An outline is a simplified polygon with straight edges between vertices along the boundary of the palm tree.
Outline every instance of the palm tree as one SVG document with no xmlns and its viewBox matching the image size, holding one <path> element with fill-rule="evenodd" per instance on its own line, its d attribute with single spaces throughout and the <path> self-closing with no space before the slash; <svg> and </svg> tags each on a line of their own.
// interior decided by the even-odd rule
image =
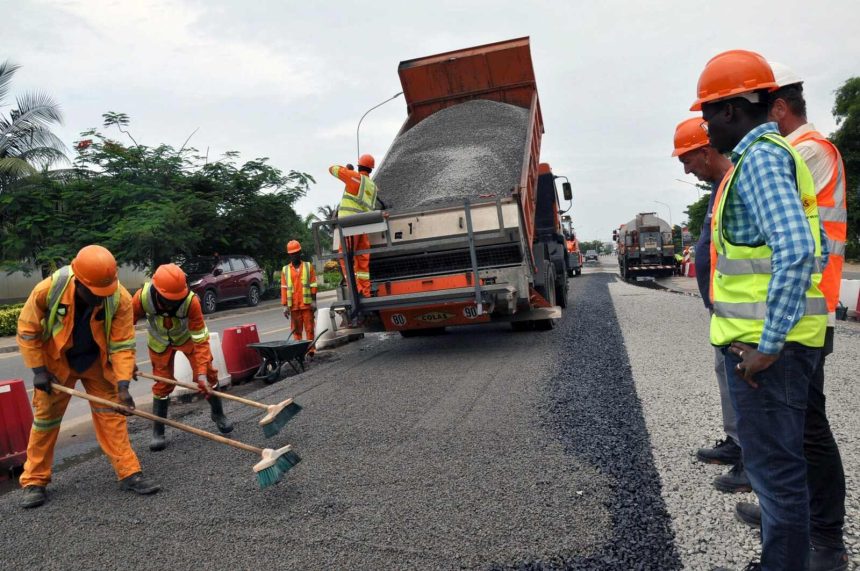
<svg viewBox="0 0 860 571">
<path fill-rule="evenodd" d="M 320 220 L 331 220 L 336 218 L 338 206 L 336 205 L 331 206 L 329 205 L 325 205 L 318 207 L 317 211 Z"/>
<path fill-rule="evenodd" d="M 37 173 L 40 169 L 44 169 L 59 161 L 66 161 L 65 147 L 61 140 L 50 131 L 51 124 L 62 124 L 62 116 L 59 106 L 49 94 L 39 91 L 19 93 L 8 114 L 3 113 L 3 108 L 12 106 L 5 98 L 9 95 L 11 80 L 19 66 L 6 61 L 0 64 L 0 191 L 12 180 Z"/>
</svg>

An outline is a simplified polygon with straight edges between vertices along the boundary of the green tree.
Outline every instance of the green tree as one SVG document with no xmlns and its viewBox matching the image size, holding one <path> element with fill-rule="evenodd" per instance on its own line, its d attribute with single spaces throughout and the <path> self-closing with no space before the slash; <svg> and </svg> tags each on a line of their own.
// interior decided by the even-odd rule
<svg viewBox="0 0 860 571">
<path fill-rule="evenodd" d="M 62 124 L 62 116 L 58 104 L 46 92 L 36 91 L 18 93 L 14 103 L 7 115 L 2 112 L 3 108 L 12 106 L 6 100 L 10 93 L 12 79 L 19 66 L 7 61 L 0 63 L 0 194 L 14 182 L 24 177 L 35 175 L 41 170 L 66 159 L 64 144 L 51 132 L 51 125 Z"/>
<path fill-rule="evenodd" d="M 708 185 L 702 184 L 697 185 L 705 192 L 698 200 L 688 206 L 684 213 L 688 216 L 687 226 L 694 242 L 698 239 L 706 216 L 709 203 L 711 189 Z"/>
<path fill-rule="evenodd" d="M 857 190 L 860 186 L 860 77 L 854 77 L 847 80 L 836 92 L 836 96 L 832 112 L 836 120 L 838 127 L 830 137 L 834 144 L 839 148 L 845 164 L 847 188 L 848 228 L 848 237 L 846 251 L 846 257 L 854 259 L 860 258 L 860 194 Z"/>
</svg>

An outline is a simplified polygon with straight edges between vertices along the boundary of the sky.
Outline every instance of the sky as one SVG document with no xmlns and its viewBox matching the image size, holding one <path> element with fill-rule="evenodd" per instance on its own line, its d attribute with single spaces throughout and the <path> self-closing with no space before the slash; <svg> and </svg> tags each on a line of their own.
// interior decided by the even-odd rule
<svg viewBox="0 0 860 571">
<path fill-rule="evenodd" d="M 21 65 L 12 90 L 46 90 L 61 104 L 66 122 L 56 133 L 71 146 L 82 130 L 100 126 L 102 112 L 128 113 L 135 138 L 144 145 L 171 144 L 178 147 L 197 129 L 189 144 L 217 158 L 227 151 L 239 151 L 243 160 L 266 156 L 277 168 L 307 172 L 318 181 L 296 207 L 303 215 L 339 201 L 342 185 L 327 173 L 328 165 L 355 162 L 355 127 L 364 111 L 400 91 L 397 68 L 399 61 L 529 35 L 545 127 L 540 159 L 572 181 L 574 197 L 571 213 L 580 240 L 610 240 L 612 230 L 639 212 L 652 211 L 676 224 L 685 219 L 683 212 L 697 197 L 696 180 L 670 155 L 675 124 L 689 117 L 698 77 L 708 59 L 727 49 L 748 49 L 790 66 L 804 79 L 809 118 L 825 135 L 837 128 L 831 111 L 835 91 L 849 77 L 860 75 L 860 11 L 855 0 L 705 2 L 609 0 L 600 1 L 423 1 L 305 2 L 266 0 L 1 0 L 0 58 Z M 407 115 L 402 96 L 370 113 L 360 127 L 361 150 L 382 158 Z"/>
</svg>

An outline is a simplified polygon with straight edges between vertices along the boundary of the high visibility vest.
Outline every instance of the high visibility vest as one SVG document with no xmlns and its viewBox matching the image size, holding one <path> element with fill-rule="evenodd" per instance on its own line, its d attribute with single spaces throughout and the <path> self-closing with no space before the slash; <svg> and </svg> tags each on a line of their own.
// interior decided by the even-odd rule
<svg viewBox="0 0 860 571">
<path fill-rule="evenodd" d="M 301 262 L 300 284 L 302 287 L 302 298 L 304 306 L 312 304 L 312 288 L 318 287 L 317 282 L 310 282 L 311 266 L 310 262 Z M 288 307 L 292 305 L 294 290 L 294 286 L 292 276 L 291 265 L 288 264 L 282 268 L 282 273 L 285 277 L 287 292 L 287 301 Z"/>
<path fill-rule="evenodd" d="M 188 323 L 188 311 L 195 294 L 190 291 L 174 315 L 166 316 L 159 314 L 155 304 L 151 281 L 143 285 L 140 298 L 142 307 L 146 315 L 148 324 L 148 347 L 156 353 L 163 353 L 169 346 L 180 346 L 186 343 L 189 339 L 196 343 L 202 343 L 208 341 L 209 337 L 208 327 L 204 325 L 201 330 L 190 330 Z M 171 326 L 167 327 L 165 323 L 166 318 L 171 318 Z"/>
<path fill-rule="evenodd" d="M 795 147 L 805 141 L 811 140 L 821 145 L 834 161 L 833 171 L 827 186 L 817 190 L 817 200 L 819 213 L 825 233 L 829 252 L 827 266 L 824 268 L 820 288 L 826 299 L 829 313 L 834 313 L 838 305 L 847 234 L 846 182 L 843 161 L 839 150 L 818 131 L 808 131 L 790 142 Z"/>
<path fill-rule="evenodd" d="M 755 344 L 760 342 L 766 316 L 768 287 L 772 275 L 771 264 L 772 249 L 765 244 L 758 246 L 733 244 L 726 238 L 723 226 L 723 213 L 727 199 L 733 190 L 742 163 L 751 145 L 738 161 L 715 208 L 712 223 L 712 240 L 718 257 L 712 285 L 714 312 L 711 320 L 710 340 L 713 345 L 724 346 L 736 341 Z M 827 305 L 819 286 L 821 279 L 820 259 L 821 253 L 821 237 L 814 185 L 809 169 L 794 148 L 782 137 L 765 133 L 753 143 L 776 144 L 791 153 L 795 164 L 796 177 L 805 214 L 815 245 L 816 266 L 813 271 L 811 284 L 805 294 L 806 306 L 804 314 L 787 335 L 786 340 L 812 347 L 823 347 L 827 321 Z"/>
<path fill-rule="evenodd" d="M 46 341 L 58 335 L 64 327 L 64 320 L 67 313 L 66 308 L 61 306 L 60 301 L 71 280 L 74 275 L 71 266 L 64 266 L 53 273 L 51 279 L 51 285 L 48 292 L 47 301 L 48 315 L 42 321 L 42 339 Z M 120 292 L 118 287 L 114 294 L 104 299 L 104 320 L 105 336 L 108 352 L 108 362 L 110 354 L 125 350 L 134 349 L 135 345 L 134 339 L 118 342 L 112 341 L 110 333 L 113 319 L 120 301 Z"/>
<path fill-rule="evenodd" d="M 373 211 L 375 208 L 377 193 L 377 187 L 370 177 L 362 174 L 357 195 L 352 195 L 345 188 L 338 209 L 338 217 L 346 217 L 355 214 Z"/>
</svg>

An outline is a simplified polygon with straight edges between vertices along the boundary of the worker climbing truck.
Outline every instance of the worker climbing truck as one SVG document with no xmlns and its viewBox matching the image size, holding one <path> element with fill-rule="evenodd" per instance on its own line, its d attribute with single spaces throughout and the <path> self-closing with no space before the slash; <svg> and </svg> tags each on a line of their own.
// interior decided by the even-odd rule
<svg viewBox="0 0 860 571">
<path fill-rule="evenodd" d="M 669 224 L 656 216 L 653 212 L 637 214 L 634 219 L 620 226 L 618 230 L 613 231 L 613 238 L 616 243 L 617 254 L 620 274 L 625 279 L 643 276 L 659 277 L 672 275 L 675 265 L 675 250 L 672 238 L 672 230 Z"/>
<path fill-rule="evenodd" d="M 346 237 L 365 233 L 369 238 L 371 297 L 357 296 L 349 250 L 344 251 L 348 271 L 330 311 L 342 314 L 350 321 L 409 335 L 447 327 L 509 320 L 515 330 L 552 328 L 567 304 L 568 282 L 567 251 L 561 223 L 556 179 L 549 166 L 538 159 L 544 128 L 527 37 L 400 62 L 398 70 L 409 114 L 373 178 L 379 190 L 380 210 L 314 224 L 318 260 L 339 258 L 338 248 Z M 333 254 L 320 251 L 320 229 L 329 228 L 334 240 Z M 570 183 L 562 184 L 565 201 L 571 198 Z"/>
</svg>

